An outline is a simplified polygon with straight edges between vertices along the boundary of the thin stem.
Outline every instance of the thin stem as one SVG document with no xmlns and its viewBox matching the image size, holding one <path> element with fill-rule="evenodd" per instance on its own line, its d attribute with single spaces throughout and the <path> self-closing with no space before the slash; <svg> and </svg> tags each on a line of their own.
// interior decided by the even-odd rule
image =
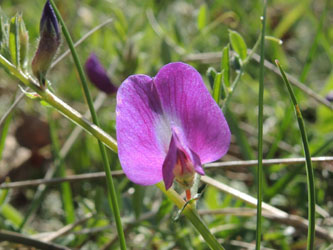
<svg viewBox="0 0 333 250">
<path fill-rule="evenodd" d="M 188 189 L 186 191 L 186 199 L 187 201 L 191 200 L 191 191 L 192 190 Z"/>
<path fill-rule="evenodd" d="M 312 164 L 310 151 L 309 149 L 307 136 L 303 119 L 298 103 L 292 88 L 282 68 L 276 59 L 276 63 L 279 68 L 280 72 L 288 90 L 291 100 L 294 106 L 299 127 L 302 139 L 303 147 L 306 160 L 307 185 L 308 187 L 308 217 L 309 223 L 308 230 L 307 249 L 310 250 L 314 249 L 315 222 L 315 195 L 314 178 L 314 174 Z"/>
<path fill-rule="evenodd" d="M 95 173 L 91 173 L 75 175 L 68 176 L 64 178 L 42 179 L 29 180 L 13 182 L 5 183 L 0 184 L 0 189 L 21 188 L 35 186 L 43 184 L 47 185 L 51 185 L 58 184 L 64 182 L 72 182 L 90 180 L 101 179 L 105 178 L 105 172 L 97 172 Z M 225 167 L 246 167 L 257 166 L 258 162 L 257 160 L 251 160 L 247 161 L 237 161 L 221 162 L 206 164 L 205 166 L 205 170 L 221 169 Z M 306 162 L 305 158 L 290 158 L 288 159 L 273 159 L 263 160 L 263 165 L 266 166 L 275 165 L 277 164 L 292 165 Z M 311 160 L 313 162 L 333 162 L 333 157 L 327 156 L 321 157 L 312 157 Z M 115 177 L 124 175 L 124 171 L 118 170 L 116 171 L 111 171 L 112 176 L 116 176 Z"/>
<path fill-rule="evenodd" d="M 185 202 L 179 195 L 176 191 L 172 189 L 166 190 L 163 182 L 162 182 L 155 184 L 179 209 L 185 208 L 182 212 L 192 223 L 199 232 L 203 237 L 208 245 L 209 245 L 211 249 L 216 250 L 220 249 L 224 249 L 222 246 L 213 235 L 201 219 L 196 211 L 195 206 L 189 203 L 184 208 Z"/>
<path fill-rule="evenodd" d="M 37 93 L 36 97 L 37 97 L 43 100 L 59 111 L 61 113 L 70 120 L 84 129 L 90 134 L 94 136 L 100 140 L 108 147 L 113 151 L 117 153 L 117 144 L 116 140 L 109 135 L 104 131 L 97 126 L 93 124 L 70 106 L 64 102 L 54 94 L 48 90 L 42 90 L 38 85 L 37 81 L 30 76 L 25 74 L 10 63 L 7 59 L 0 55 L 0 63 L 13 75 L 20 80 L 22 84 L 27 86 L 33 90 Z"/>
<path fill-rule="evenodd" d="M 30 246 L 38 249 L 47 250 L 69 250 L 69 248 L 52 243 L 48 243 L 38 240 L 29 237 L 21 234 L 9 231 L 4 230 L 0 230 L 0 241 L 6 241 L 18 243 L 28 246 Z"/>
<path fill-rule="evenodd" d="M 119 237 L 120 245 L 121 249 L 124 250 L 126 249 L 126 243 L 122 225 L 121 220 L 116 191 L 113 181 L 110 168 L 109 161 L 107 155 L 106 150 L 102 142 L 98 139 L 99 148 L 101 152 L 104 168 L 106 175 L 107 184 L 108 188 L 108 199 L 110 207 L 113 212 Z M 77 69 L 81 80 L 81 85 L 83 88 L 85 97 L 89 107 L 91 114 L 93 122 L 99 127 L 99 122 L 96 114 L 91 96 L 89 90 L 86 78 L 81 64 L 73 42 L 69 32 L 53 0 L 49 0 L 61 25 L 64 36 L 70 49 Z"/>
<path fill-rule="evenodd" d="M 264 91 L 264 59 L 265 39 L 266 17 L 266 10 L 267 4 L 266 0 L 264 0 L 264 6 L 262 24 L 260 56 L 261 60 L 260 61 L 259 84 L 258 117 L 258 157 L 257 180 L 257 209 L 256 232 L 256 250 L 260 250 L 262 233 L 262 213 L 263 181 L 263 168 L 262 164 L 263 158 L 263 111 L 264 107 L 263 103 Z"/>
</svg>

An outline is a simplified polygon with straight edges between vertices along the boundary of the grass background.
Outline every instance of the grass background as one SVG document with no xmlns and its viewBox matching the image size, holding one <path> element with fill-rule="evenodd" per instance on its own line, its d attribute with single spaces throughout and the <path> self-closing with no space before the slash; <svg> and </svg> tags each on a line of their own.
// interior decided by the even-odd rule
<svg viewBox="0 0 333 250">
<path fill-rule="evenodd" d="M 92 35 L 77 49 L 82 63 L 92 51 L 97 54 L 115 83 L 120 84 L 129 74 L 140 73 L 154 75 L 163 64 L 173 61 L 184 61 L 187 55 L 205 52 L 220 52 L 229 41 L 228 29 L 236 30 L 242 35 L 249 48 L 253 46 L 260 32 L 262 1 L 56 1 L 74 40 L 78 40 L 91 29 L 109 18 L 113 18 L 113 22 Z M 316 93 L 325 96 L 333 89 L 332 63 L 333 57 L 333 3 L 329 1 L 278 1 L 269 1 L 267 16 L 267 34 L 284 40 L 282 45 L 272 41 L 266 41 L 265 58 L 272 62 L 278 58 L 286 71 L 302 81 Z M 132 220 L 153 211 L 151 218 L 134 224 L 127 232 L 129 249 L 207 249 L 206 245 L 200 240 L 195 231 L 183 218 L 176 222 L 171 221 L 177 210 L 153 187 L 138 187 L 123 177 L 116 178 L 123 221 Z M 267 69 L 265 73 L 264 120 L 264 138 L 271 138 L 264 145 L 264 158 L 282 158 L 303 156 L 298 128 L 283 81 Z M 75 229 L 78 233 L 70 233 L 55 240 L 59 244 L 85 249 L 99 249 L 108 244 L 116 235 L 105 195 L 105 183 L 101 180 L 74 183 L 70 184 L 76 220 L 90 212 L 95 213 L 92 219 Z M 247 67 L 239 85 L 229 103 L 230 112 L 226 115 L 234 137 L 229 153 L 223 160 L 245 160 L 256 159 L 257 98 L 259 71 L 258 63 L 251 61 Z M 307 218 L 306 174 L 304 166 L 275 165 L 264 168 L 265 174 L 264 201 L 291 213 Z M 305 119 L 312 156 L 332 155 L 333 129 L 333 112 L 297 89 L 296 94 Z M 23 230 L 26 235 L 54 231 L 68 224 L 60 184 L 48 188 Z M 243 249 L 232 244 L 233 240 L 252 243 L 255 238 L 255 217 L 243 217 L 228 215 L 203 216 L 217 237 L 225 240 L 224 246 L 228 249 Z M 64 161 L 67 175 L 102 171 L 102 164 L 96 140 L 84 132 L 75 143 Z M 67 57 L 48 74 L 57 95 L 82 113 L 87 110 L 71 58 Z M 26 97 L 14 111 L 4 150 L 10 147 L 9 138 L 31 142 L 39 136 L 48 138 L 48 130 L 41 136 L 41 125 L 34 125 L 39 131 L 18 135 L 17 129 L 23 124 L 24 131 L 32 121 L 40 120 L 43 125 L 48 119 L 47 108 Z M 1 172 L 4 177 L 9 170 L 20 169 L 10 177 L 12 181 L 41 178 L 53 160 L 51 148 L 49 144 L 41 150 L 27 149 L 32 157 L 18 165 L 3 158 L 1 164 Z M 20 190 L 10 190 L 2 206 L 0 217 L 0 228 L 16 231 L 31 206 L 36 188 L 29 188 Z M 306 245 L 306 234 L 290 226 L 266 219 L 263 223 L 263 245 L 275 249 L 304 249 Z M 38 43 L 39 21 L 44 1 L 17 1 L 1 0 L 1 9 L 9 17 L 21 11 L 30 35 L 30 59 Z M 326 218 L 318 214 L 317 223 L 332 231 L 332 164 L 315 164 L 316 190 L 317 204 L 329 214 Z M 237 167 L 210 171 L 208 175 L 256 197 L 254 168 Z M 209 186 L 198 204 L 199 209 L 244 208 L 246 204 Z M 18 83 L 2 70 L 0 74 L 1 115 L 9 108 Z M 115 137 L 115 98 L 109 96 L 98 113 L 102 128 Z M 60 146 L 67 138 L 75 126 L 55 112 L 51 112 Z M 202 74 L 209 88 L 206 72 L 210 65 L 220 71 L 220 63 L 191 62 Z M 316 244 L 317 249 L 329 249 L 331 243 L 317 237 Z M 113 170 L 121 169 L 116 155 L 109 151 Z M 288 145 L 288 151 L 276 146 L 282 142 Z M 98 96 L 98 90 L 91 86 L 93 97 Z M 67 48 L 64 41 L 59 54 Z M 112 247 L 117 249 L 117 241 Z M 153 16 L 158 24 L 152 22 Z M 14 143 L 16 149 L 22 148 Z M 22 155 L 16 152 L 17 158 Z"/>
</svg>

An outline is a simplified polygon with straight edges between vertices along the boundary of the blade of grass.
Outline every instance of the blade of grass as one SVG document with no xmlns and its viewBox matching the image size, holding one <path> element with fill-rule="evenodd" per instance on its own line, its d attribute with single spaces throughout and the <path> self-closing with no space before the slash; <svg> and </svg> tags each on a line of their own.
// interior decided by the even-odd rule
<svg viewBox="0 0 333 250">
<path fill-rule="evenodd" d="M 0 211 L 3 217 L 9 220 L 15 227 L 19 227 L 23 219 L 23 217 L 19 211 L 11 205 L 9 203 L 5 203 L 0 206 Z"/>
<path fill-rule="evenodd" d="M 19 243 L 23 245 L 24 246 L 30 246 L 34 248 L 41 249 L 65 250 L 69 250 L 70 248 L 56 244 L 52 243 L 48 243 L 38 240 L 29 237 L 22 234 L 4 230 L 0 230 L 0 241 L 5 241 Z"/>
<path fill-rule="evenodd" d="M 9 126 L 11 122 L 13 114 L 11 112 L 9 116 L 7 116 L 7 117 L 4 121 L 3 127 L 1 132 L 0 143 L 0 160 L 2 159 L 2 155 L 5 144 L 5 143 L 9 128 Z"/>
<path fill-rule="evenodd" d="M 264 91 L 264 59 L 265 39 L 266 17 L 266 12 L 267 2 L 268 1 L 264 0 L 264 4 L 262 20 L 261 42 L 260 55 L 259 89 L 258 112 L 258 157 L 257 180 L 257 209 L 256 232 L 256 250 L 260 250 L 261 241 L 262 233 L 261 229 L 262 219 L 262 196 L 263 189 L 262 191 L 263 181 L 263 168 L 262 164 L 263 156 L 263 111 L 264 107 L 263 103 Z"/>
<path fill-rule="evenodd" d="M 315 223 L 315 197 L 314 176 L 310 151 L 309 149 L 307 136 L 304 123 L 300 109 L 295 96 L 292 88 L 282 68 L 276 59 L 276 63 L 281 73 L 284 82 L 288 90 L 290 97 L 295 109 L 300 132 L 301 134 L 304 152 L 306 159 L 307 187 L 308 185 L 308 218 L 309 224 L 308 231 L 307 246 L 307 250 L 314 249 L 314 245 Z"/>
<path fill-rule="evenodd" d="M 106 175 L 107 184 L 108 188 L 108 199 L 110 207 L 113 212 L 115 218 L 119 239 L 121 249 L 124 250 L 126 249 L 126 243 L 122 225 L 121 222 L 120 212 L 119 210 L 117 198 L 117 192 L 114 185 L 107 155 L 106 150 L 102 142 L 98 140 L 99 147 L 101 152 L 104 168 Z M 61 23 L 63 33 L 70 49 L 78 72 L 81 80 L 81 85 L 83 88 L 85 97 L 89 107 L 94 124 L 99 126 L 99 122 L 94 107 L 92 99 L 90 95 L 86 78 L 71 37 L 63 20 L 61 15 L 58 10 L 53 0 L 50 0 L 50 2 L 60 23 Z"/>
</svg>

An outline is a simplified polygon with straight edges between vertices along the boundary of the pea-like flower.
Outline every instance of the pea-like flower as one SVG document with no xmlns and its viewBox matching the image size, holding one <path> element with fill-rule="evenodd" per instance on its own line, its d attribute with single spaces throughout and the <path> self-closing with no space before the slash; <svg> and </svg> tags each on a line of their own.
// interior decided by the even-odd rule
<svg viewBox="0 0 333 250">
<path fill-rule="evenodd" d="M 108 76 L 106 71 L 94 53 L 91 53 L 85 64 L 85 71 L 90 81 L 100 90 L 106 93 L 107 94 L 112 94 L 116 92 L 117 91 L 117 87 L 113 85 L 113 84 Z"/>
<path fill-rule="evenodd" d="M 192 186 L 195 172 L 204 176 L 203 164 L 217 160 L 224 156 L 228 150 L 231 136 L 229 128 L 221 110 L 212 98 L 205 85 L 200 74 L 191 66 L 180 62 L 164 65 L 155 77 L 144 75 L 134 75 L 127 78 L 120 87 L 117 94 L 116 125 L 119 158 L 123 169 L 128 178 L 135 183 L 143 185 L 152 185 L 164 180 L 166 190 L 171 187 L 174 179 L 178 182 L 187 190 Z"/>
</svg>

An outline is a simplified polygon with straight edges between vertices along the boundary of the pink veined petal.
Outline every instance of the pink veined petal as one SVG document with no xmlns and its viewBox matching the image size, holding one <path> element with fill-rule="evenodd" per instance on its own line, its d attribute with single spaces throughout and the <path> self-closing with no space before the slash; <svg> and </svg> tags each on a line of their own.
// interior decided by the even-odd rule
<svg viewBox="0 0 333 250">
<path fill-rule="evenodd" d="M 162 180 L 162 166 L 166 153 L 161 147 L 159 140 L 156 135 L 156 127 L 159 127 L 160 133 L 164 129 L 163 122 L 163 115 L 159 99 L 153 85 L 152 77 L 144 75 L 134 75 L 126 79 L 120 87 L 117 93 L 116 124 L 119 158 L 123 169 L 128 178 L 135 183 L 143 185 L 152 185 Z"/>
<path fill-rule="evenodd" d="M 168 118 L 173 123 L 181 128 L 185 136 L 187 145 L 190 149 L 198 155 L 202 164 L 216 160 L 222 157 L 227 151 L 229 147 L 231 134 L 227 123 L 222 112 L 209 93 L 199 73 L 192 66 L 178 62 L 168 64 L 162 67 L 154 79 L 156 89 L 160 98 L 163 111 Z"/>
</svg>

